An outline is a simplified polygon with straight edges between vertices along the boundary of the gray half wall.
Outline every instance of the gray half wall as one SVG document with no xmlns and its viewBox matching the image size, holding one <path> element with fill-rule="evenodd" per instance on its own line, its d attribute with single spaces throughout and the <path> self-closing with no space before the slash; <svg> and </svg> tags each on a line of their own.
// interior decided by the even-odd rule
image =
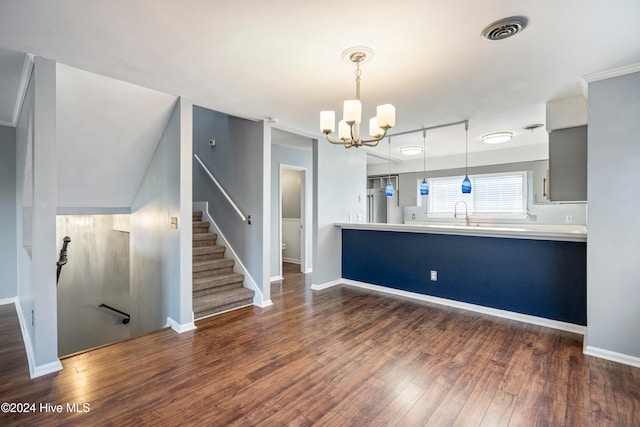
<svg viewBox="0 0 640 427">
<path fill-rule="evenodd" d="M 635 190 L 640 178 L 640 137 L 638 131 L 638 119 L 640 115 L 640 72 L 589 83 L 588 173 L 588 205 L 587 210 L 589 235 L 587 246 L 587 320 L 588 324 L 587 351 L 591 348 L 634 357 L 640 365 L 640 224 L 640 207 Z"/>
</svg>

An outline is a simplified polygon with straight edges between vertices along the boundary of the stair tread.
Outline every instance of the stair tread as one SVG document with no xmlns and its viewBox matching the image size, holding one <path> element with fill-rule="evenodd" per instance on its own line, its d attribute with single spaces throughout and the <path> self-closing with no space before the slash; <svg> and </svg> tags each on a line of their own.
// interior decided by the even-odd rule
<svg viewBox="0 0 640 427">
<path fill-rule="evenodd" d="M 229 265 L 229 261 L 233 262 L 233 260 L 230 260 L 226 258 L 221 258 L 219 259 L 199 261 L 195 261 L 192 263 L 193 269 L 193 271 L 196 271 L 196 267 L 207 267 L 212 266 L 216 267 L 223 266 L 227 266 Z M 202 271 L 199 268 L 198 271 Z"/>
<path fill-rule="evenodd" d="M 207 221 L 197 220 L 192 220 L 192 223 L 193 227 L 203 227 L 207 226 L 207 228 L 210 224 L 211 223 Z"/>
<path fill-rule="evenodd" d="M 192 254 L 195 255 L 199 255 L 216 253 L 225 252 L 226 248 L 224 246 L 216 245 L 212 245 L 208 246 L 203 246 L 195 248 L 192 249 Z"/>
<path fill-rule="evenodd" d="M 205 277 L 197 278 L 192 280 L 194 291 L 196 286 L 204 284 L 211 282 L 224 282 L 233 283 L 234 280 L 238 280 L 240 282 L 244 282 L 244 275 L 240 273 L 236 273 L 232 272 L 233 273 L 226 273 L 213 275 L 209 277 Z"/>
<path fill-rule="evenodd" d="M 208 232 L 204 233 L 193 233 L 193 240 L 202 240 L 217 239 L 217 234 Z"/>
<path fill-rule="evenodd" d="M 193 302 L 193 310 L 197 313 L 206 310 L 215 308 L 216 306 L 220 306 L 230 304 L 247 299 L 253 298 L 254 294 L 254 291 L 243 287 L 227 290 L 207 295 L 194 297 Z"/>
</svg>

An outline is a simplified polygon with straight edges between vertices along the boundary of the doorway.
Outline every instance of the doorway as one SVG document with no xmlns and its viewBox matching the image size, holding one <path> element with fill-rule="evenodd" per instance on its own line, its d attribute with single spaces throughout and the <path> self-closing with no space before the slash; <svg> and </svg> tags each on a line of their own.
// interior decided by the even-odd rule
<svg viewBox="0 0 640 427">
<path fill-rule="evenodd" d="M 310 272 L 310 266 L 306 256 L 310 253 L 308 246 L 311 242 L 307 235 L 307 215 L 310 211 L 307 205 L 306 183 L 307 175 L 307 169 L 302 167 L 280 164 L 279 207 L 278 213 L 279 229 L 279 249 L 278 253 L 279 275 L 283 278 L 283 262 L 299 265 L 298 272 L 305 273 Z"/>
<path fill-rule="evenodd" d="M 62 357 L 92 348 L 128 339 L 132 336 L 129 320 L 133 309 L 130 294 L 130 248 L 129 215 L 57 215 L 56 220 L 57 243 L 62 244 L 64 237 L 69 237 L 68 248 L 68 262 L 60 267 L 57 288 L 58 355 Z"/>
</svg>

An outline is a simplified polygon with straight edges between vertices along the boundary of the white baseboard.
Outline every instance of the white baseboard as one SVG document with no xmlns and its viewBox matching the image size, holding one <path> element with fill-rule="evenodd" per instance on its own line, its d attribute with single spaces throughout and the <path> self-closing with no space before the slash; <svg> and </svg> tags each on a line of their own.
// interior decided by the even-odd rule
<svg viewBox="0 0 640 427">
<path fill-rule="evenodd" d="M 256 305 L 261 308 L 262 308 L 274 305 L 271 299 L 266 299 L 268 300 L 263 300 L 261 305 Z"/>
<path fill-rule="evenodd" d="M 467 303 L 416 293 L 381 286 L 347 279 L 342 279 L 342 283 L 346 285 L 362 288 L 409 298 L 462 309 L 475 312 L 541 326 L 570 332 L 583 335 L 586 333 L 586 327 L 584 326 L 534 316 Z"/>
<path fill-rule="evenodd" d="M 16 297 L 10 297 L 12 298 L 8 298 L 0 299 L 0 305 L 15 304 L 16 302 Z"/>
<path fill-rule="evenodd" d="M 196 327 L 193 321 L 183 324 L 181 324 L 176 321 L 170 317 L 167 317 L 166 323 L 166 327 L 169 327 L 178 333 L 183 333 L 189 331 L 195 330 L 197 328 Z"/>
<path fill-rule="evenodd" d="M 57 372 L 63 369 L 63 367 L 59 359 L 55 361 L 47 364 L 34 366 L 31 375 L 31 379 L 35 378 L 49 374 Z"/>
<path fill-rule="evenodd" d="M 310 288 L 311 290 L 315 290 L 317 291 L 327 289 L 332 287 L 341 285 L 344 281 L 343 279 L 339 279 L 337 280 L 336 280 L 320 284 L 312 284 Z"/>
<path fill-rule="evenodd" d="M 63 367 L 59 359 L 42 365 L 36 365 L 35 360 L 35 354 L 31 342 L 27 326 L 27 320 L 25 318 L 18 300 L 16 298 L 15 306 L 18 317 L 19 323 L 27 357 L 30 374 L 31 379 L 35 378 L 59 371 L 63 369 Z"/>
<path fill-rule="evenodd" d="M 309 274 L 313 272 L 313 269 L 311 268 L 307 268 L 304 272 L 304 274 Z"/>
<path fill-rule="evenodd" d="M 615 352 L 591 346 L 586 346 L 584 349 L 584 354 L 596 357 L 631 366 L 640 368 L 640 357 L 637 357 Z"/>
<path fill-rule="evenodd" d="M 285 262 L 296 264 L 301 264 L 301 260 L 300 259 L 296 259 L 284 257 L 283 256 L 282 261 Z"/>
<path fill-rule="evenodd" d="M 259 307 L 265 306 L 264 295 L 261 290 L 257 285 L 251 274 L 248 271 L 224 235 L 208 212 L 208 202 L 193 202 L 193 209 L 203 211 L 203 218 L 206 218 L 214 232 L 218 235 L 218 238 L 225 247 L 226 248 L 225 253 L 229 255 L 229 257 L 235 261 L 234 271 L 238 269 L 237 273 L 242 273 L 245 277 L 245 283 L 246 287 L 254 291 L 254 295 L 253 304 Z"/>
<path fill-rule="evenodd" d="M 284 277 L 279 275 L 280 276 L 274 276 L 270 278 L 270 282 L 278 281 L 280 280 L 284 280 Z"/>
</svg>

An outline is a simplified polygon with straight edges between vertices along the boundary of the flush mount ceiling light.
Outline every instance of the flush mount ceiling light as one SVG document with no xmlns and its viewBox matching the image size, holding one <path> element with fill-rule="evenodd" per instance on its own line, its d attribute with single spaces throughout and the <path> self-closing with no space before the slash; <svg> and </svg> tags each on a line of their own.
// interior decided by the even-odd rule
<svg viewBox="0 0 640 427">
<path fill-rule="evenodd" d="M 483 29 L 482 34 L 483 39 L 490 41 L 502 40 L 511 37 L 525 29 L 528 23 L 528 19 L 523 16 L 512 16 L 494 22 Z"/>
<path fill-rule="evenodd" d="M 507 142 L 512 139 L 513 135 L 512 132 L 497 132 L 484 135 L 481 138 L 484 143 L 491 144 L 499 144 Z"/>
<path fill-rule="evenodd" d="M 321 111 L 320 116 L 321 129 L 329 143 L 342 145 L 346 148 L 365 146 L 376 146 L 385 137 L 388 130 L 395 125 L 395 107 L 390 104 L 378 105 L 376 117 L 369 119 L 369 134 L 373 139 L 361 139 L 360 129 L 362 105 L 360 101 L 360 64 L 365 62 L 373 56 L 372 49 L 360 46 L 344 50 L 343 58 L 356 65 L 356 86 L 355 99 L 344 101 L 343 117 L 338 126 L 338 141 L 332 140 L 329 135 L 335 130 L 335 111 Z"/>
<path fill-rule="evenodd" d="M 417 155 L 423 152 L 423 146 L 411 145 L 409 146 L 404 146 L 400 148 L 400 150 L 401 154 L 409 156 Z"/>
</svg>

